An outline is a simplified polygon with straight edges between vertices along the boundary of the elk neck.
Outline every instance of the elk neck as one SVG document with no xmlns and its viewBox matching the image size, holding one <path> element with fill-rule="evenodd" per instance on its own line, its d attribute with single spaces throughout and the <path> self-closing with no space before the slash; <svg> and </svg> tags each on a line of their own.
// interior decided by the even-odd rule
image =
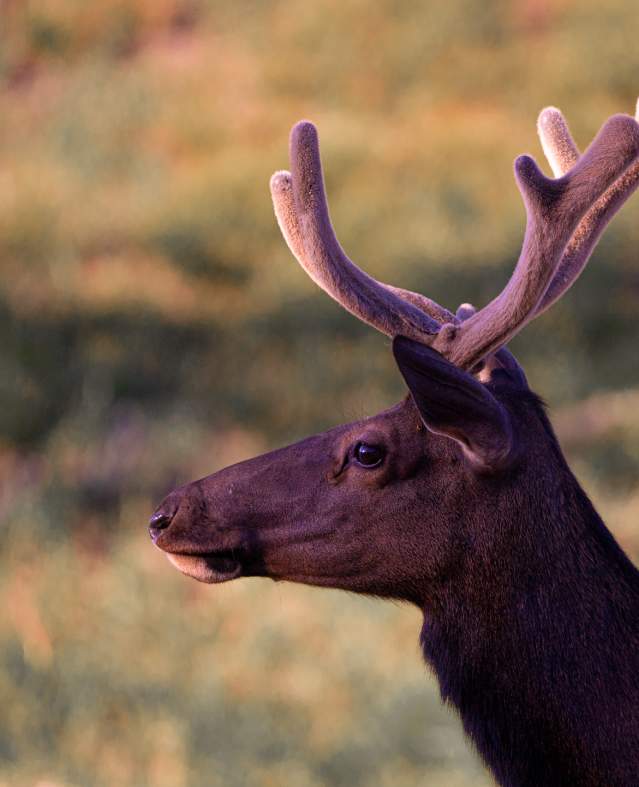
<svg viewBox="0 0 639 787">
<path fill-rule="evenodd" d="M 564 460 L 542 406 L 537 413 L 553 446 L 541 467 L 529 461 L 511 484 L 497 484 L 491 511 L 478 511 L 473 521 L 460 528 L 462 561 L 451 569 L 423 606 L 424 620 L 421 639 L 424 655 L 439 679 L 442 699 L 458 709 L 466 731 L 501 785 L 634 784 L 637 776 L 624 771 L 624 750 L 639 725 L 636 678 L 639 667 L 639 575 L 604 524 Z M 627 698 L 635 696 L 632 708 Z"/>
</svg>

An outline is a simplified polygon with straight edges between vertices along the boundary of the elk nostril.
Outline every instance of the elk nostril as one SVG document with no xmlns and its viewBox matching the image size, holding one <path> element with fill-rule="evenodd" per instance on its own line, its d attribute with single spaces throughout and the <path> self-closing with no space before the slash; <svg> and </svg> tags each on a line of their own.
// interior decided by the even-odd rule
<svg viewBox="0 0 639 787">
<path fill-rule="evenodd" d="M 150 518 L 149 526 L 155 529 L 163 529 L 167 527 L 170 523 L 172 516 L 164 512 L 157 512 Z"/>
<path fill-rule="evenodd" d="M 160 534 L 160 532 L 169 526 L 174 516 L 174 512 L 169 513 L 165 511 L 161 510 L 155 513 L 154 513 L 149 522 L 149 529 L 152 539 L 156 540 Z"/>
</svg>

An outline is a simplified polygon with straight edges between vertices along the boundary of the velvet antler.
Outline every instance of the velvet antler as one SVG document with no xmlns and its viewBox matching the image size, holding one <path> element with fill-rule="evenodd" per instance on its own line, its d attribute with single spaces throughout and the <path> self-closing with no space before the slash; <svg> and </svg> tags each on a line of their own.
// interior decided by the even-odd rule
<svg viewBox="0 0 639 787">
<path fill-rule="evenodd" d="M 325 193 L 316 128 L 310 122 L 302 121 L 292 128 L 290 140 L 291 173 L 284 171 L 276 172 L 271 179 L 271 191 L 278 223 L 291 251 L 312 279 L 347 310 L 389 336 L 402 335 L 428 343 L 439 330 L 442 322 L 454 321 L 454 316 L 447 310 L 423 295 L 381 283 L 364 272 L 349 259 L 338 242 L 330 221 Z"/>
<path fill-rule="evenodd" d="M 605 228 L 616 213 L 639 186 L 639 160 L 636 160 L 613 185 L 609 187 L 596 203 L 584 216 L 566 247 L 556 273 L 536 311 L 536 316 L 547 309 L 569 289 L 583 270 Z M 540 113 L 538 121 L 538 131 L 545 154 L 556 177 L 560 177 L 576 164 L 580 154 L 574 142 L 562 113 L 554 107 L 548 107 Z M 639 121 L 639 101 L 635 117 Z"/>
<path fill-rule="evenodd" d="M 515 163 L 515 175 L 527 212 L 527 225 L 521 254 L 509 283 L 492 302 L 463 321 L 424 296 L 378 282 L 358 268 L 344 253 L 331 227 L 324 189 L 316 128 L 309 122 L 298 123 L 292 130 L 290 148 L 292 172 L 277 172 L 270 181 L 277 220 L 291 250 L 313 280 L 350 312 L 389 336 L 405 335 L 432 347 L 460 367 L 470 369 L 485 357 L 504 346 L 520 329 L 561 295 L 579 274 L 606 224 L 636 186 L 639 178 L 639 125 L 628 115 L 616 115 L 608 120 L 586 152 L 580 157 L 559 111 L 549 108 L 539 117 L 542 143 L 558 178 L 546 178 L 530 156 L 520 156 Z"/>
</svg>

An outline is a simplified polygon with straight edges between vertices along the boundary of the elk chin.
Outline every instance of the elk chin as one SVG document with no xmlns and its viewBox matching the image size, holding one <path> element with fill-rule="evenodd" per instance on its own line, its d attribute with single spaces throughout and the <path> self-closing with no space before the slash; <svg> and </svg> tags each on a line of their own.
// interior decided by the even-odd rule
<svg viewBox="0 0 639 787">
<path fill-rule="evenodd" d="M 210 584 L 220 583 L 232 580 L 240 576 L 242 569 L 240 562 L 236 559 L 222 555 L 211 554 L 199 555 L 193 555 L 166 553 L 167 558 L 182 573 L 198 581 Z"/>
</svg>

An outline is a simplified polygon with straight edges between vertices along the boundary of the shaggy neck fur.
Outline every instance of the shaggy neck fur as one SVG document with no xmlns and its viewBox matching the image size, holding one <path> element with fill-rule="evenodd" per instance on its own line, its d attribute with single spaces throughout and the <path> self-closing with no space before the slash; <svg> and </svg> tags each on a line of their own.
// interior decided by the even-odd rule
<svg viewBox="0 0 639 787">
<path fill-rule="evenodd" d="M 518 493 L 496 495 L 492 512 L 483 512 L 464 529 L 469 541 L 464 563 L 452 578 L 448 575 L 431 602 L 424 607 L 423 652 L 439 678 L 442 697 L 458 709 L 466 730 L 500 785 L 608 787 L 639 784 L 639 573 L 624 555 L 567 466 L 540 405 L 537 414 L 553 444 L 554 466 L 515 480 Z"/>
</svg>

